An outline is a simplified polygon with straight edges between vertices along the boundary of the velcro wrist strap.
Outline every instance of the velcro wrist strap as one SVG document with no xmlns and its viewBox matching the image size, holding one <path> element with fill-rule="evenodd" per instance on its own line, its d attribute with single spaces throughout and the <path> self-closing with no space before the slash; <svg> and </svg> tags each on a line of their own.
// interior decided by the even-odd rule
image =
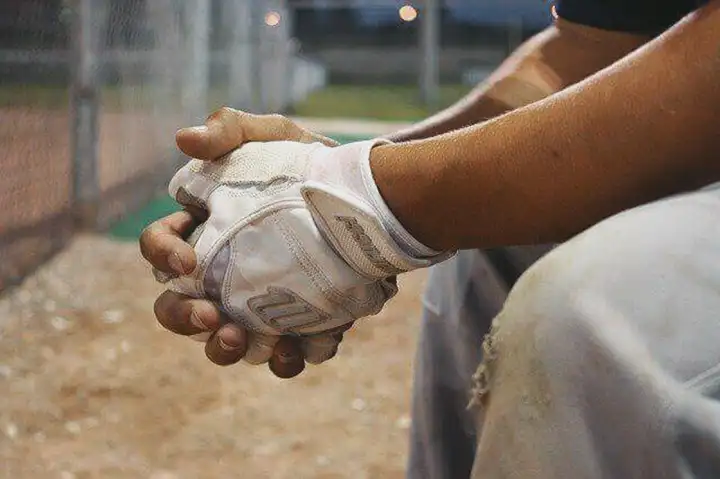
<svg viewBox="0 0 720 479">
<path fill-rule="evenodd" d="M 429 266 L 438 261 L 438 257 L 431 259 L 420 259 L 409 256 L 399 247 L 370 206 L 362 203 L 355 198 L 333 189 L 325 184 L 309 182 L 302 187 L 302 193 L 315 222 L 324 237 L 344 260 L 354 269 L 369 278 L 378 279 L 394 276 L 400 273 Z"/>
</svg>

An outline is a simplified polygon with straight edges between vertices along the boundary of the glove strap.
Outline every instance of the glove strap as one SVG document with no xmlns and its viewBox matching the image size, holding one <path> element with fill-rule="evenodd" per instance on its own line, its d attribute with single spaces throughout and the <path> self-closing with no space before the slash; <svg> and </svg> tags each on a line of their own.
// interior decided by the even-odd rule
<svg viewBox="0 0 720 479">
<path fill-rule="evenodd" d="M 401 225 L 384 202 L 373 180 L 369 162 L 369 155 L 371 148 L 386 141 L 382 140 L 370 140 L 322 150 L 325 157 L 319 157 L 314 160 L 311 177 L 302 188 L 302 193 L 315 222 L 322 234 L 340 256 L 355 270 L 372 279 L 386 278 L 405 272 L 429 266 L 452 256 L 452 252 L 435 252 L 414 239 Z"/>
</svg>

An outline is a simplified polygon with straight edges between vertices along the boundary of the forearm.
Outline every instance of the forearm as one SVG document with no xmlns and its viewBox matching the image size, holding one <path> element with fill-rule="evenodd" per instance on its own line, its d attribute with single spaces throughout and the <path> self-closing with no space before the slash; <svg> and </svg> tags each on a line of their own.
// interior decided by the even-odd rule
<svg viewBox="0 0 720 479">
<path fill-rule="evenodd" d="M 560 241 L 611 214 L 647 201 L 720 180 L 718 125 L 720 121 L 720 0 L 715 0 L 661 37 L 611 67 L 558 94 L 488 122 L 429 139 L 375 148 L 371 160 L 374 177 L 389 207 L 410 232 L 426 244 L 441 250 Z"/>
<path fill-rule="evenodd" d="M 479 123 L 540 100 L 581 80 L 605 67 L 644 43 L 648 39 L 637 35 L 609 32 L 559 21 L 557 25 L 552 26 L 529 39 L 502 63 L 492 75 L 455 104 L 423 121 L 405 129 L 386 136 L 393 141 L 401 142 L 432 137 Z"/>
</svg>

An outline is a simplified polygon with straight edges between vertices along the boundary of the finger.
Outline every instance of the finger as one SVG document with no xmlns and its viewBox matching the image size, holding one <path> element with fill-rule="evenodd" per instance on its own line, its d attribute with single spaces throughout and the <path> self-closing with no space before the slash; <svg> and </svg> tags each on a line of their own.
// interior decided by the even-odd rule
<svg viewBox="0 0 720 479">
<path fill-rule="evenodd" d="M 240 361 L 246 353 L 247 349 L 247 342 L 248 338 L 245 330 L 233 323 L 228 323 L 221 327 L 207 342 L 205 348 L 205 354 L 210 361 L 218 365 L 223 366 L 234 364 Z"/>
<path fill-rule="evenodd" d="M 344 333 L 351 329 L 355 323 L 351 322 L 318 335 L 304 337 L 302 343 L 303 354 L 307 362 L 315 365 L 320 364 L 333 358 L 338 353 L 339 345 L 343 339 Z"/>
<path fill-rule="evenodd" d="M 196 257 L 192 247 L 183 240 L 197 226 L 197 222 L 189 212 L 181 211 L 172 214 L 149 225 L 142 233 L 139 240 L 141 253 L 143 257 L 161 272 L 178 274 L 183 275 L 191 273 L 195 268 L 197 263 Z"/>
<path fill-rule="evenodd" d="M 311 364 L 318 365 L 333 358 L 337 353 L 341 339 L 339 336 L 343 333 L 334 334 L 330 333 L 324 333 L 317 335 L 303 338 L 302 343 L 302 351 L 306 361 Z"/>
<path fill-rule="evenodd" d="M 208 334 L 216 331 L 228 321 L 222 312 L 210 301 L 199 299 L 195 299 L 170 291 L 164 291 L 155 302 L 154 311 L 158 322 L 166 329 L 174 333 L 186 336 L 190 336 L 199 341 L 207 340 Z"/>
<path fill-rule="evenodd" d="M 186 204 L 182 206 L 193 218 L 197 224 L 204 222 L 208 219 L 209 215 L 208 211 L 201 206 L 192 204 Z M 184 238 L 187 238 L 188 235 L 184 235 Z"/>
<path fill-rule="evenodd" d="M 275 346 L 273 354 L 269 361 L 269 367 L 272 373 L 279 378 L 288 379 L 299 375 L 305 368 L 305 361 L 303 360 L 302 351 L 299 338 L 287 337 L 281 337 Z"/>
<path fill-rule="evenodd" d="M 298 139 L 292 141 L 297 141 L 301 143 L 312 143 L 319 142 L 325 145 L 325 146 L 334 147 L 338 146 L 340 143 L 328 137 L 312 132 L 301 127 L 299 127 L 302 131 L 302 133 Z"/>
<path fill-rule="evenodd" d="M 257 365 L 265 363 L 269 361 L 273 354 L 273 350 L 279 339 L 279 337 L 260 334 L 252 332 L 248 332 L 248 347 L 244 359 L 249 364 Z"/>
<path fill-rule="evenodd" d="M 176 134 L 176 143 L 181 151 L 192 158 L 211 161 L 219 158 L 245 143 L 252 141 L 296 141 L 306 143 L 320 142 L 328 146 L 337 146 L 338 143 L 331 139 L 311 132 L 299 126 L 291 120 L 280 115 L 256 115 L 226 107 L 223 107 L 209 116 L 204 125 L 180 129 Z"/>
<path fill-rule="evenodd" d="M 344 334 L 344 333 L 351 329 L 354 325 L 356 323 L 352 322 L 350 322 L 343 325 L 328 331 L 327 332 L 335 335 L 339 337 L 341 340 Z"/>
</svg>

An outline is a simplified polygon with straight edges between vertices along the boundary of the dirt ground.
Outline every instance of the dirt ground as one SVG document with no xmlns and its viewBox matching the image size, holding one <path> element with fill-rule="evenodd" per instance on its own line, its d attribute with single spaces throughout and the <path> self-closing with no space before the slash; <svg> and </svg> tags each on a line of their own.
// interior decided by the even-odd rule
<svg viewBox="0 0 720 479">
<path fill-rule="evenodd" d="M 70 247 L 0 301 L 0 477 L 13 479 L 130 478 L 169 479 L 202 478 L 402 478 L 408 437 L 411 372 L 424 274 L 403 277 L 400 296 L 392 301 L 380 316 L 359 325 L 347 335 L 337 358 L 325 365 L 309 367 L 301 377 L 285 381 L 274 378 L 266 368 L 240 365 L 220 369 L 205 360 L 201 345 L 161 330 L 152 316 L 152 302 L 162 288 L 155 284 L 134 243 L 117 243 L 102 237 L 78 237 Z"/>
</svg>

